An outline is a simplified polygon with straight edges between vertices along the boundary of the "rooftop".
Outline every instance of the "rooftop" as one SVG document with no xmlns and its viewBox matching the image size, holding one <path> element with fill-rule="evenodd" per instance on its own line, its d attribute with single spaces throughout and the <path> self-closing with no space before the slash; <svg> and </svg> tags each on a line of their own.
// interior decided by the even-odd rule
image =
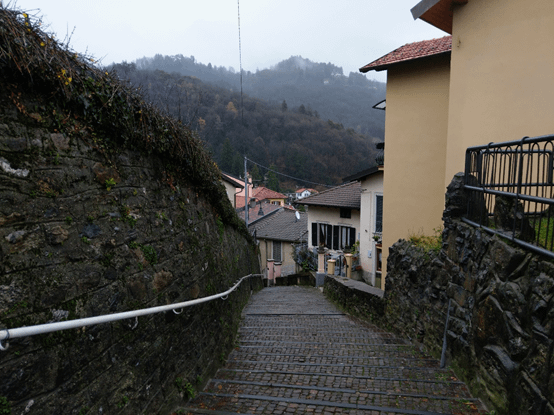
<svg viewBox="0 0 554 415">
<path fill-rule="evenodd" d="M 407 44 L 358 69 L 362 72 L 365 73 L 371 70 L 380 71 L 388 69 L 391 66 L 399 63 L 411 61 L 447 53 L 450 53 L 452 48 L 452 36 L 446 36 L 442 38 L 428 40 Z"/>
<path fill-rule="evenodd" d="M 285 199 L 288 197 L 287 196 L 283 194 L 262 186 L 261 186 L 254 188 L 252 191 L 252 197 L 256 198 L 257 200 L 274 199 Z"/>
<path fill-rule="evenodd" d="M 370 168 L 354 174 L 343 179 L 344 182 L 350 182 L 356 180 L 360 180 L 366 177 L 374 175 L 378 173 L 383 172 L 384 171 L 378 167 L 380 166 L 375 166 Z"/>
<path fill-rule="evenodd" d="M 302 199 L 301 203 L 305 205 L 349 208 L 356 209 L 360 209 L 361 201 L 361 187 L 360 182 L 355 182 L 347 183 L 321 192 Z"/>
<path fill-rule="evenodd" d="M 448 33 L 452 34 L 452 30 L 453 10 L 455 6 L 460 6 L 468 3 L 468 0 L 422 0 L 410 10 L 415 20 L 418 18 Z"/>
<path fill-rule="evenodd" d="M 249 226 L 250 231 L 256 231 L 256 238 L 277 240 L 291 242 L 295 242 L 307 238 L 308 226 L 306 213 L 298 212 L 301 219 L 297 220 L 295 211 L 281 208 L 280 210 L 257 221 Z"/>
<path fill-rule="evenodd" d="M 224 172 L 221 172 L 222 181 L 223 180 L 238 188 L 244 189 L 244 181 L 229 174 Z"/>
<path fill-rule="evenodd" d="M 278 210 L 283 208 L 282 206 L 274 204 L 267 202 L 262 202 L 261 205 L 258 202 L 253 208 L 249 207 L 248 214 L 249 219 L 249 223 L 252 223 L 258 219 Z M 244 205 L 242 207 L 237 209 L 237 213 L 239 217 L 243 220 L 245 220 Z M 260 205 L 263 215 L 259 215 L 260 209 Z"/>
</svg>

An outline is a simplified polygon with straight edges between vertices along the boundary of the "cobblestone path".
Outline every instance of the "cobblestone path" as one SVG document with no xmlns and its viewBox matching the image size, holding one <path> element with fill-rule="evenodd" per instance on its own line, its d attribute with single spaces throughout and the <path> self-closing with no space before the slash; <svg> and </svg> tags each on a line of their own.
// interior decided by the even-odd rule
<svg viewBox="0 0 554 415">
<path fill-rule="evenodd" d="M 368 324 L 357 322 L 341 312 L 325 298 L 318 288 L 292 286 L 265 288 L 254 296 L 244 311 L 239 335 L 239 345 L 231 353 L 226 364 L 188 406 L 179 410 L 179 414 L 345 414 L 483 414 L 481 403 L 471 397 L 464 383 L 458 380 L 452 371 L 438 368 L 440 363 L 407 341 Z"/>
</svg>

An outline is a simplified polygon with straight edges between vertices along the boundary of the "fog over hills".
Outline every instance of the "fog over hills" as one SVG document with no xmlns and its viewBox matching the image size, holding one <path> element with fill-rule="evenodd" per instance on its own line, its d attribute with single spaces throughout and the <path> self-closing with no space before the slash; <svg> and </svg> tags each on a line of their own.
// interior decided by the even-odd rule
<svg viewBox="0 0 554 415">
<path fill-rule="evenodd" d="M 110 68 L 142 90 L 147 97 L 167 112 L 196 130 L 222 170 L 238 175 L 242 173 L 244 156 L 291 176 L 307 181 L 332 185 L 341 184 L 342 178 L 375 165 L 375 144 L 384 138 L 384 112 L 370 108 L 385 97 L 385 84 L 370 80 L 358 73 L 343 74 L 342 69 L 330 63 L 316 63 L 298 56 L 283 61 L 271 68 L 242 74 L 242 97 L 240 75 L 234 69 L 201 64 L 192 57 L 157 55 L 151 58 L 143 58 L 131 63 L 115 64 Z M 280 190 L 289 190 L 307 183 L 281 178 Z M 257 167 L 254 171 L 262 179 L 265 172 Z"/>
</svg>

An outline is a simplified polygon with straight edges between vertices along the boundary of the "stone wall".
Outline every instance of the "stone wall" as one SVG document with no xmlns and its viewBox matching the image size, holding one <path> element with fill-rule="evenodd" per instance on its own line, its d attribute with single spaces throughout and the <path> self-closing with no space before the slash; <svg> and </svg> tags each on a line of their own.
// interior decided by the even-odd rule
<svg viewBox="0 0 554 415">
<path fill-rule="evenodd" d="M 109 161 L 92 136 L 80 135 L 70 139 L 66 135 L 45 130 L 36 125 L 21 122 L 22 116 L 11 102 L 2 101 L 0 109 L 0 328 L 11 328 L 113 313 L 189 300 L 225 291 L 242 276 L 260 271 L 256 247 L 245 231 L 224 222 L 210 203 L 210 197 L 188 183 L 179 183 L 168 173 L 163 159 L 123 148 Z M 39 414 L 132 413 L 165 413 L 185 399 L 212 374 L 233 346 L 241 311 L 253 291 L 261 288 L 261 279 L 250 279 L 224 301 L 220 300 L 184 309 L 179 316 L 171 312 L 85 328 L 10 340 L 8 351 L 0 352 L 0 412 Z"/>
<path fill-rule="evenodd" d="M 551 261 L 513 246 L 509 242 L 462 223 L 459 217 L 465 206 L 461 175 L 457 175 L 449 187 L 446 199 L 442 250 L 438 253 L 424 252 L 407 241 L 401 240 L 391 247 L 387 267 L 384 313 L 373 308 L 368 311 L 379 325 L 395 331 L 423 344 L 439 358 L 449 301 L 451 305 L 447 337 L 447 361 L 470 386 L 473 392 L 499 414 L 523 414 L 554 415 L 554 265 Z"/>
</svg>

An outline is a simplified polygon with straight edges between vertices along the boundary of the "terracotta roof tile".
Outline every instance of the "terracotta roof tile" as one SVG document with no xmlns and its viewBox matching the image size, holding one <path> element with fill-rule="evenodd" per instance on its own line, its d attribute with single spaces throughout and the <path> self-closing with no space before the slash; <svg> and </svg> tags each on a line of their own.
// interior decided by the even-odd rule
<svg viewBox="0 0 554 415">
<path fill-rule="evenodd" d="M 360 72 L 364 73 L 373 70 L 379 71 L 384 70 L 394 64 L 404 62 L 450 52 L 452 48 L 452 36 L 446 36 L 442 38 L 429 40 L 407 44 L 360 68 Z"/>
<path fill-rule="evenodd" d="M 252 193 L 252 197 L 254 197 L 258 200 L 271 199 L 285 199 L 288 197 L 287 196 L 278 192 L 272 190 L 268 188 L 261 186 L 258 187 L 253 189 Z"/>
<path fill-rule="evenodd" d="M 342 207 L 347 208 L 360 209 L 361 203 L 361 187 L 360 182 L 356 181 L 357 182 L 352 182 L 326 190 L 302 199 L 300 203 L 307 205 L 325 206 L 332 207 Z"/>
</svg>

